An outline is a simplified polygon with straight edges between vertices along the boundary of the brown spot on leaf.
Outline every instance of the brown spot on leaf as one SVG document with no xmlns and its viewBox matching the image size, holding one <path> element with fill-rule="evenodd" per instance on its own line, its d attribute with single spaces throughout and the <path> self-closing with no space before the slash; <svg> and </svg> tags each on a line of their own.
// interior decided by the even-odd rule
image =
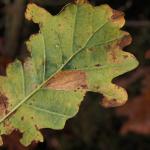
<svg viewBox="0 0 150 150">
<path fill-rule="evenodd" d="M 94 65 L 97 67 L 98 67 L 102 66 L 99 64 Z"/>
<path fill-rule="evenodd" d="M 8 135 L 9 134 L 13 132 L 11 131 L 14 131 L 16 128 L 8 121 L 10 120 L 5 120 L 3 124 L 4 128 L 8 129 L 7 130 Z"/>
<path fill-rule="evenodd" d="M 4 97 L 4 94 L 0 93 L 0 114 L 1 116 L 8 113 L 8 109 L 7 111 L 8 105 L 8 99 L 5 95 Z"/>
<path fill-rule="evenodd" d="M 120 27 L 122 27 L 124 24 L 125 23 L 124 14 L 123 12 L 116 10 L 112 10 L 113 15 L 111 17 L 112 22 L 114 23 Z"/>
<path fill-rule="evenodd" d="M 87 89 L 88 88 L 86 84 L 84 84 L 80 86 L 84 89 Z"/>
<path fill-rule="evenodd" d="M 73 90 L 82 89 L 87 90 L 88 88 L 86 81 L 86 76 L 85 72 L 79 71 L 63 71 L 59 73 L 49 81 L 48 82 L 46 86 L 48 88 L 50 88 L 58 90 Z"/>
<path fill-rule="evenodd" d="M 128 34 L 126 34 L 121 40 L 118 45 L 119 45 L 120 48 L 123 48 L 128 45 L 132 42 L 132 39 L 130 35 Z"/>
<path fill-rule="evenodd" d="M 112 58 L 115 62 L 116 58 L 117 60 L 115 50 L 112 50 L 110 53 L 112 57 Z"/>
<path fill-rule="evenodd" d="M 114 10 L 113 9 L 113 14 L 111 18 L 114 20 L 117 20 L 123 17 L 124 17 L 124 13 L 122 11 Z"/>
<path fill-rule="evenodd" d="M 116 99 L 112 99 L 110 100 L 111 99 L 108 100 L 107 98 L 103 98 L 102 102 L 100 103 L 103 107 L 107 108 L 111 107 L 115 107 L 123 105 L 125 102 L 126 101 L 121 101 Z"/>
</svg>

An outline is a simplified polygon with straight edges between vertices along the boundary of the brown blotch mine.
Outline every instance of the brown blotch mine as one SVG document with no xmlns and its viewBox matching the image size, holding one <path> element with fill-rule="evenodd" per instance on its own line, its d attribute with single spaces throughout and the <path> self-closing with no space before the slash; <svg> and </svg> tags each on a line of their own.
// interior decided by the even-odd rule
<svg viewBox="0 0 150 150">
<path fill-rule="evenodd" d="M 48 81 L 48 82 L 45 87 L 45 88 L 49 88 L 57 90 L 73 90 L 82 89 L 87 90 L 88 88 L 86 80 L 86 73 L 82 71 L 63 71 L 59 73 L 54 77 Z"/>
</svg>

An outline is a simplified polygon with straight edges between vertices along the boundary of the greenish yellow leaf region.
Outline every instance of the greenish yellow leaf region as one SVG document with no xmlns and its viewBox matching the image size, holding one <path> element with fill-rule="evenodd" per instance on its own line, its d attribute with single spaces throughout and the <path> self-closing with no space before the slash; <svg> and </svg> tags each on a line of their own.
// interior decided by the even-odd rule
<svg viewBox="0 0 150 150">
<path fill-rule="evenodd" d="M 66 120 L 74 116 L 78 112 L 79 106 L 84 97 L 85 93 L 88 91 L 98 92 L 103 94 L 105 98 L 102 104 L 107 107 L 112 106 L 118 106 L 124 104 L 127 99 L 127 94 L 125 90 L 112 83 L 112 79 L 135 68 L 139 64 L 132 54 L 125 52 L 121 50 L 124 46 L 128 45 L 131 41 L 130 35 L 126 32 L 119 30 L 125 23 L 123 13 L 113 10 L 107 5 L 103 5 L 96 7 L 86 3 L 84 4 L 69 4 L 60 14 L 53 16 L 45 10 L 34 4 L 29 4 L 25 13 L 27 19 L 39 24 L 40 30 L 38 34 L 32 35 L 27 43 L 28 50 L 31 52 L 31 56 L 23 64 L 17 60 L 8 66 L 7 71 L 7 77 L 0 77 L 0 135 L 9 134 L 14 130 L 19 130 L 23 135 L 21 141 L 25 146 L 29 145 L 32 141 L 43 141 L 43 136 L 39 130 L 43 128 L 61 129 L 64 127 Z"/>
</svg>

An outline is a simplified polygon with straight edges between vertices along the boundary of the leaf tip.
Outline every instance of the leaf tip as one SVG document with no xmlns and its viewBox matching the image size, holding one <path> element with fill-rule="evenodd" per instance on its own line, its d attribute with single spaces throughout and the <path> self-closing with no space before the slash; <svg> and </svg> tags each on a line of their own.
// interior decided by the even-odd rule
<svg viewBox="0 0 150 150">
<path fill-rule="evenodd" d="M 104 96 L 105 96 L 102 100 L 102 102 L 100 104 L 104 107 L 108 108 L 109 107 L 115 107 L 124 105 L 128 99 L 128 95 L 126 90 L 123 88 L 117 85 L 113 84 L 112 84 L 108 87 L 110 87 L 108 91 L 106 92 Z"/>
<path fill-rule="evenodd" d="M 104 107 L 106 108 L 115 107 L 121 106 L 125 104 L 127 100 L 127 98 L 123 99 L 125 100 L 111 99 L 103 98 L 102 102 L 100 104 Z"/>
</svg>

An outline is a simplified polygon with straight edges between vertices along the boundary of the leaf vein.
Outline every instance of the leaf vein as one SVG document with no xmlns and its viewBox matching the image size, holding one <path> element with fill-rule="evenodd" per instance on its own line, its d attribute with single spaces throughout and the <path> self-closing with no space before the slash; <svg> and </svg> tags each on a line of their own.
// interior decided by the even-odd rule
<svg viewBox="0 0 150 150">
<path fill-rule="evenodd" d="M 59 112 L 50 111 L 47 109 L 45 109 L 35 105 L 33 106 L 34 105 L 30 105 L 26 104 L 27 106 L 37 110 L 40 111 L 50 114 L 56 115 L 59 116 L 66 118 L 70 117 L 71 116 L 66 116 L 68 115 L 57 113 Z"/>
</svg>

